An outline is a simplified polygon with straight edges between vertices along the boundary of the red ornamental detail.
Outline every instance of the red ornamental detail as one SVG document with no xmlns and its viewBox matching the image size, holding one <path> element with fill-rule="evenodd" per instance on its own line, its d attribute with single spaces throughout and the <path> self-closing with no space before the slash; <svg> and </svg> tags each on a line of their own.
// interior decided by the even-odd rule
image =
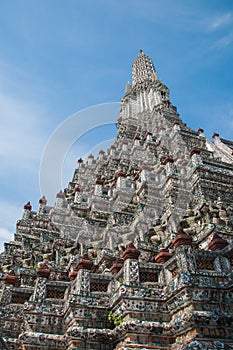
<svg viewBox="0 0 233 350">
<path fill-rule="evenodd" d="M 87 157 L 93 159 L 95 157 L 91 154 Z"/>
<path fill-rule="evenodd" d="M 14 270 L 11 270 L 8 275 L 5 275 L 3 279 L 4 283 L 6 284 L 10 284 L 14 286 L 16 286 L 18 282 L 17 278 L 14 272 Z"/>
<path fill-rule="evenodd" d="M 104 184 L 104 180 L 102 179 L 97 179 L 95 183 L 95 184 L 99 185 L 103 185 Z"/>
<path fill-rule="evenodd" d="M 118 179 L 120 177 L 124 177 L 125 178 L 126 177 L 126 173 L 122 171 L 120 171 L 116 173 L 116 178 Z"/>
<path fill-rule="evenodd" d="M 174 121 L 173 124 L 173 126 L 178 125 L 179 125 L 181 124 L 177 121 Z"/>
<path fill-rule="evenodd" d="M 39 204 L 46 205 L 47 203 L 47 201 L 44 195 L 41 199 L 40 197 Z"/>
<path fill-rule="evenodd" d="M 173 246 L 176 248 L 179 246 L 184 245 L 190 245 L 191 247 L 192 243 L 192 237 L 184 232 L 182 228 L 179 228 L 178 233 L 174 239 L 172 241 Z"/>
<path fill-rule="evenodd" d="M 92 269 L 93 265 L 93 263 L 89 258 L 87 254 L 84 254 L 84 255 L 79 261 L 77 265 L 77 270 L 83 269 L 90 270 Z"/>
<path fill-rule="evenodd" d="M 46 263 L 42 263 L 44 264 L 41 264 L 39 268 L 36 271 L 38 277 L 49 278 L 50 274 L 50 272 L 51 272 Z"/>
<path fill-rule="evenodd" d="M 123 253 L 123 257 L 124 261 L 128 259 L 138 259 L 138 258 L 140 254 L 140 250 L 136 249 L 133 243 L 131 242 Z"/>
<path fill-rule="evenodd" d="M 114 263 L 110 269 L 111 273 L 114 274 L 115 274 L 120 271 L 123 266 L 123 260 L 120 258 L 116 258 L 115 262 Z"/>
<path fill-rule="evenodd" d="M 81 189 L 79 185 L 76 185 L 74 191 L 77 192 L 81 192 Z"/>
<path fill-rule="evenodd" d="M 30 203 L 30 201 L 28 202 L 24 205 L 24 209 L 29 210 L 31 211 L 32 207 Z"/>
<path fill-rule="evenodd" d="M 174 162 L 174 159 L 172 157 L 168 156 L 161 162 L 165 165 L 169 162 L 172 163 Z"/>
<path fill-rule="evenodd" d="M 173 255 L 174 254 L 170 253 L 167 249 L 161 249 L 159 253 L 156 255 L 155 260 L 156 263 L 163 263 L 170 259 Z"/>
<path fill-rule="evenodd" d="M 147 135 L 151 135 L 152 137 L 152 133 L 151 132 L 147 132 L 146 136 Z"/>
<path fill-rule="evenodd" d="M 212 136 L 212 138 L 219 137 L 219 134 L 215 132 L 214 132 Z"/>
<path fill-rule="evenodd" d="M 79 164 L 83 163 L 83 159 L 81 158 L 79 158 L 77 162 L 79 163 L 77 164 Z"/>
<path fill-rule="evenodd" d="M 115 181 L 111 184 L 111 188 L 114 188 L 116 184 L 116 181 Z"/>
<path fill-rule="evenodd" d="M 213 251 L 221 249 L 228 245 L 228 244 L 227 240 L 226 240 L 222 238 L 215 232 L 213 235 L 212 239 L 208 245 L 208 249 L 209 249 Z"/>
<path fill-rule="evenodd" d="M 195 147 L 194 146 L 191 150 L 190 155 L 191 156 L 195 154 L 200 154 L 201 151 L 199 151 L 201 150 Z"/>
<path fill-rule="evenodd" d="M 198 128 L 197 132 L 198 130 L 198 133 L 203 133 L 205 131 L 201 128 Z"/>
<path fill-rule="evenodd" d="M 65 195 L 63 191 L 62 193 L 62 189 L 59 193 L 58 192 L 56 198 L 58 198 L 65 199 Z"/>
<path fill-rule="evenodd" d="M 69 273 L 69 278 L 71 281 L 75 279 L 77 275 L 77 271 L 75 270 L 71 271 Z"/>
</svg>

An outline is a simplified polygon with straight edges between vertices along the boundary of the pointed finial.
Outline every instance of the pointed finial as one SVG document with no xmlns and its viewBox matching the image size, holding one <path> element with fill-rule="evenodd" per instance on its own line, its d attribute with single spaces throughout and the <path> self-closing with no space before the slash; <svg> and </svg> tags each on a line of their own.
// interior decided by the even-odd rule
<svg viewBox="0 0 233 350">
<path fill-rule="evenodd" d="M 128 93 L 131 91 L 131 85 L 129 81 L 128 81 L 126 85 L 125 92 Z"/>
<path fill-rule="evenodd" d="M 56 198 L 66 199 L 65 198 L 65 194 L 61 189 L 60 192 L 57 193 Z"/>
<path fill-rule="evenodd" d="M 46 205 L 47 203 L 46 197 L 44 196 L 42 196 L 39 200 L 39 204 Z"/>
<path fill-rule="evenodd" d="M 143 84 L 146 82 L 153 82 L 158 80 L 158 78 L 152 61 L 150 57 L 149 56 L 144 54 L 143 50 L 140 50 L 139 54 L 134 61 L 132 68 L 132 85 L 133 87 L 138 84 Z"/>
<path fill-rule="evenodd" d="M 153 70 L 152 73 L 152 79 L 154 80 L 158 80 L 158 77 L 155 70 Z"/>
<path fill-rule="evenodd" d="M 30 201 L 28 202 L 24 205 L 24 209 L 29 210 L 31 211 L 32 207 L 30 203 Z"/>
</svg>

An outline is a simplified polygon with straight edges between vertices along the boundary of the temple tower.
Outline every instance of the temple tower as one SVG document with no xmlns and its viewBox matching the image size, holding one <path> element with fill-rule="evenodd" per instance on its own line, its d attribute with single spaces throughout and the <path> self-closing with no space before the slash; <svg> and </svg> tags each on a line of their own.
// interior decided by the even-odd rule
<svg viewBox="0 0 233 350">
<path fill-rule="evenodd" d="M 141 49 L 132 66 L 132 84 L 127 83 L 117 122 L 118 130 L 116 138 L 109 150 L 99 152 L 97 159 L 91 154 L 85 163 L 80 157 L 73 176 L 66 189 L 58 193 L 54 206 L 48 206 L 45 197 L 40 198 L 38 211 L 33 211 L 30 202 L 25 205 L 22 217 L 17 223 L 13 241 L 5 243 L 4 252 L 0 254 L 0 345 L 12 350 L 63 349 L 116 350 L 144 349 L 165 350 L 196 350 L 233 349 L 233 204 L 233 142 L 220 137 L 217 133 L 213 133 L 213 142 L 207 139 L 202 129 L 193 130 L 184 123 L 170 100 L 169 90 L 159 79 L 151 59 Z"/>
</svg>

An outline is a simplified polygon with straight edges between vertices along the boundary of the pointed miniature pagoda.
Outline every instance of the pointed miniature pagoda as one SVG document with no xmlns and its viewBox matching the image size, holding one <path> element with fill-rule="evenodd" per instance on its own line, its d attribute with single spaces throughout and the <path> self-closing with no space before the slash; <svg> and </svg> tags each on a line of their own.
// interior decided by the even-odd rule
<svg viewBox="0 0 233 350">
<path fill-rule="evenodd" d="M 19 350 L 50 349 L 97 349 L 101 350 L 160 349 L 168 350 L 203 349 L 233 349 L 233 273 L 233 142 L 220 138 L 219 134 L 214 133 L 212 142 L 206 138 L 202 129 L 193 130 L 184 124 L 170 100 L 168 88 L 159 80 L 151 58 L 141 51 L 132 66 L 132 85 L 128 82 L 117 122 L 118 134 L 108 153 L 101 150 L 96 160 L 91 154 L 86 163 L 80 158 L 72 180 L 66 189 L 58 193 L 54 207 L 48 206 L 45 196 L 40 199 L 38 210 L 33 212 L 30 202 L 25 205 L 22 218 L 17 222 L 14 240 L 5 244 L 4 251 L 0 256 L 0 336 L 2 348 Z"/>
</svg>

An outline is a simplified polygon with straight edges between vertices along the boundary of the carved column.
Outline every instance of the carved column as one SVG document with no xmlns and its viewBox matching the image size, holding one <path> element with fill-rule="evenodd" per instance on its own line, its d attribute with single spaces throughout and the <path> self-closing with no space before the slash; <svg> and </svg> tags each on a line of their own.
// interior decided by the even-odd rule
<svg viewBox="0 0 233 350">
<path fill-rule="evenodd" d="M 75 293 L 88 296 L 89 294 L 90 296 L 90 270 L 92 269 L 93 265 L 93 263 L 89 258 L 87 254 L 84 254 L 84 255 L 79 261 L 77 265 L 77 276 L 75 282 Z"/>
<path fill-rule="evenodd" d="M 31 211 L 32 207 L 30 203 L 30 201 L 24 205 L 23 220 L 25 220 L 29 218 L 30 216 Z"/>
<path fill-rule="evenodd" d="M 118 171 L 120 172 L 117 172 L 116 177 L 117 178 L 116 187 L 118 189 L 122 189 L 126 187 L 126 173 L 122 171 Z"/>
<path fill-rule="evenodd" d="M 189 274 L 190 273 L 194 273 L 196 269 L 196 264 L 193 252 L 192 245 L 192 237 L 184 232 L 182 228 L 178 229 L 178 233 L 174 239 L 173 239 L 172 243 L 175 248 L 178 268 L 181 273 Z"/>
<path fill-rule="evenodd" d="M 37 273 L 37 277 L 34 292 L 32 300 L 34 301 L 38 303 L 42 303 L 46 297 L 46 282 L 50 275 L 50 270 L 46 264 L 47 263 L 41 263 L 40 262 L 39 267 L 36 272 Z"/>
<path fill-rule="evenodd" d="M 124 283 L 127 285 L 138 285 L 139 283 L 139 264 L 138 260 L 140 253 L 140 251 L 134 247 L 133 243 L 130 243 L 129 245 L 123 253 L 124 265 Z"/>
</svg>

